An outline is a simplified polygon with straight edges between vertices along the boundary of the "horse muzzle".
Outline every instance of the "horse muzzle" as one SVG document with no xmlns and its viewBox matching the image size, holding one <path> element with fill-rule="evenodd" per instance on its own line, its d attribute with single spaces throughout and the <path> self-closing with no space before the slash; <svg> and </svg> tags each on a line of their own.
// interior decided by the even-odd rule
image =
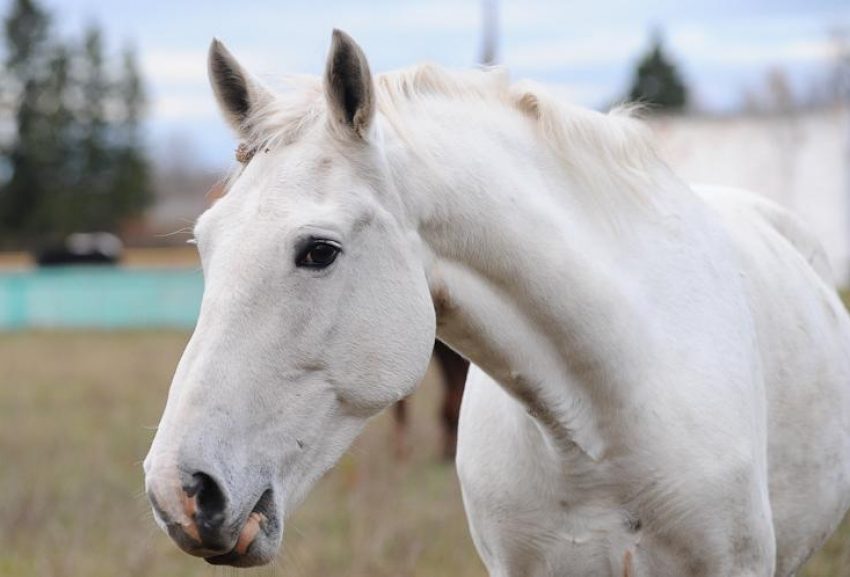
<svg viewBox="0 0 850 577">
<path fill-rule="evenodd" d="M 254 504 L 250 508 L 234 506 L 234 495 L 229 494 L 223 483 L 208 473 L 197 471 L 190 474 L 180 474 L 181 483 L 169 482 L 161 477 L 148 476 L 147 493 L 157 520 L 176 544 L 187 554 L 204 558 L 209 564 L 242 567 L 263 565 L 271 561 L 277 552 L 282 536 L 282 522 L 276 508 L 272 489 L 267 489 L 251 500 Z"/>
</svg>

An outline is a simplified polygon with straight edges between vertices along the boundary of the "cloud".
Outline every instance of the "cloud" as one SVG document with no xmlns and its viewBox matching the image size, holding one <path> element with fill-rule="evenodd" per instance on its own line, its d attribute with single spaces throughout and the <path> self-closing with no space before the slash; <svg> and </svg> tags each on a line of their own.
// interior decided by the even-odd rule
<svg viewBox="0 0 850 577">
<path fill-rule="evenodd" d="M 151 107 L 151 111 L 157 120 L 173 120 L 178 121 L 204 119 L 216 120 L 218 116 L 218 111 L 216 103 L 211 95 L 204 96 L 196 93 L 168 93 L 153 98 Z"/>
<path fill-rule="evenodd" d="M 794 39 L 782 38 L 774 40 L 764 39 L 755 40 L 731 39 L 716 35 L 711 35 L 705 30 L 693 27 L 674 30 L 670 36 L 670 47 L 681 59 L 698 63 L 709 63 L 727 66 L 746 65 L 800 64 L 805 63 L 826 62 L 835 57 L 835 48 L 827 38 L 800 38 Z"/>
<path fill-rule="evenodd" d="M 158 49 L 145 52 L 140 56 L 144 76 L 151 89 L 151 101 L 150 112 L 156 121 L 219 120 L 218 111 L 207 77 L 207 51 L 198 49 Z M 240 63 L 247 69 L 274 87 L 276 76 L 270 73 L 285 65 L 276 56 L 273 60 L 268 52 L 241 49 L 237 55 Z"/>
<path fill-rule="evenodd" d="M 589 36 L 523 45 L 515 47 L 509 46 L 505 47 L 505 63 L 513 68 L 536 71 L 573 66 L 616 64 L 628 61 L 646 44 L 646 38 L 642 31 L 629 30 L 618 33 L 613 31 L 599 32 Z"/>
<path fill-rule="evenodd" d="M 406 31 L 424 33 L 468 32 L 477 30 L 481 25 L 481 9 L 478 3 L 438 3 L 434 2 L 426 4 L 409 4 L 397 3 L 366 14 L 359 8 L 356 15 L 348 19 L 359 31 L 392 32 Z"/>
<path fill-rule="evenodd" d="M 153 85 L 198 85 L 207 83 L 207 49 L 165 48 L 145 51 L 141 58 L 142 68 L 145 76 Z M 275 70 L 286 69 L 286 58 L 281 58 L 279 52 L 275 51 L 273 60 L 270 51 L 250 49 L 240 49 L 234 53 L 240 64 L 253 73 L 263 74 Z"/>
<path fill-rule="evenodd" d="M 206 50 L 184 49 L 158 49 L 145 52 L 142 56 L 142 68 L 145 76 L 152 84 L 156 85 L 168 83 L 195 84 L 207 81 Z"/>
<path fill-rule="evenodd" d="M 566 101 L 585 106 L 594 107 L 602 105 L 611 100 L 611 88 L 608 83 L 601 82 L 597 83 L 591 82 L 569 83 L 555 83 L 549 82 L 545 85 L 553 95 Z"/>
<path fill-rule="evenodd" d="M 691 25 L 671 28 L 666 42 L 675 60 L 688 66 L 710 63 L 724 66 L 790 64 L 826 62 L 835 57 L 836 49 L 827 38 L 800 38 L 752 39 L 736 38 L 723 34 L 711 34 L 709 29 Z M 540 42 L 504 47 L 505 64 L 514 69 L 537 72 L 574 67 L 621 65 L 634 61 L 647 48 L 647 36 L 642 30 L 629 29 L 620 31 L 614 30 L 595 33 L 581 37 Z"/>
</svg>

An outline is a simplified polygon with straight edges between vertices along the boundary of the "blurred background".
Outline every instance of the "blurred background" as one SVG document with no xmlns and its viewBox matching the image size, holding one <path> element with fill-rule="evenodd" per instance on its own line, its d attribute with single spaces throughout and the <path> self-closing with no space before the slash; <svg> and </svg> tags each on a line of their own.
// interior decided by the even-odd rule
<svg viewBox="0 0 850 577">
<path fill-rule="evenodd" d="M 143 492 L 141 464 L 165 401 L 171 376 L 196 319 L 203 287 L 194 248 L 186 244 L 194 219 L 221 194 L 221 179 L 233 165 L 236 143 L 220 118 L 206 80 L 206 49 L 213 35 L 222 39 L 247 68 L 271 84 L 284 73 L 321 73 L 332 27 L 344 28 L 362 44 L 376 73 L 428 60 L 456 68 L 495 63 L 509 68 L 513 77 L 538 79 L 570 101 L 601 110 L 625 101 L 643 101 L 663 155 L 688 180 L 749 187 L 798 213 L 821 236 L 842 287 L 850 286 L 850 6 L 845 0 L 581 1 L 243 1 L 1 0 L 0 45 L 0 576 L 210 575 L 232 570 L 214 569 L 179 552 L 153 524 Z M 403 406 L 380 417 L 314 491 L 289 524 L 284 554 L 265 574 L 292 576 L 485 576 L 468 534 L 451 459 L 463 367 L 438 355 L 418 392 Z M 806 577 L 850 576 L 850 523 L 846 523 L 804 570 Z"/>
</svg>

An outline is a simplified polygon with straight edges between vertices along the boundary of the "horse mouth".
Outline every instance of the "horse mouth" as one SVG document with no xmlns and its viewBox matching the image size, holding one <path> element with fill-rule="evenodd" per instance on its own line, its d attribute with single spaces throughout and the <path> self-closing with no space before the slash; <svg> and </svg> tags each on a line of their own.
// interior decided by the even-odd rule
<svg viewBox="0 0 850 577">
<path fill-rule="evenodd" d="M 205 561 L 213 565 L 227 565 L 237 567 L 249 567 L 267 564 L 276 554 L 281 536 L 281 524 L 274 505 L 272 492 L 269 488 L 262 495 L 248 516 L 240 532 L 235 546 L 228 553 L 204 557 Z"/>
</svg>

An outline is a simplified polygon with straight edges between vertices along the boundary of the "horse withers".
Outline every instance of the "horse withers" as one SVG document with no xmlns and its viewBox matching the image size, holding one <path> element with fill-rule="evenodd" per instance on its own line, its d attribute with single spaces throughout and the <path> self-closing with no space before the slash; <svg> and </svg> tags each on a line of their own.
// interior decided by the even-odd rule
<svg viewBox="0 0 850 577">
<path fill-rule="evenodd" d="M 286 517 L 374 415 L 408 394 L 425 373 L 435 336 L 473 362 L 462 407 L 457 464 L 473 540 L 491 576 L 790 577 L 833 532 L 850 504 L 850 321 L 836 294 L 823 250 L 795 217 L 764 200 L 740 191 L 689 187 L 660 161 L 644 128 L 625 111 L 600 114 L 564 104 L 533 83 L 510 84 L 501 71 L 451 73 L 431 64 L 373 77 L 364 53 L 346 34 L 335 31 L 323 78 L 295 78 L 293 91 L 278 96 L 247 72 L 218 41 L 208 55 L 211 83 L 225 116 L 243 145 L 226 195 L 200 217 L 194 230 L 204 269 L 205 290 L 198 324 L 174 375 L 165 410 L 144 467 L 147 489 L 157 521 L 183 550 L 215 564 L 247 566 L 269 563 L 281 544 Z"/>
</svg>

